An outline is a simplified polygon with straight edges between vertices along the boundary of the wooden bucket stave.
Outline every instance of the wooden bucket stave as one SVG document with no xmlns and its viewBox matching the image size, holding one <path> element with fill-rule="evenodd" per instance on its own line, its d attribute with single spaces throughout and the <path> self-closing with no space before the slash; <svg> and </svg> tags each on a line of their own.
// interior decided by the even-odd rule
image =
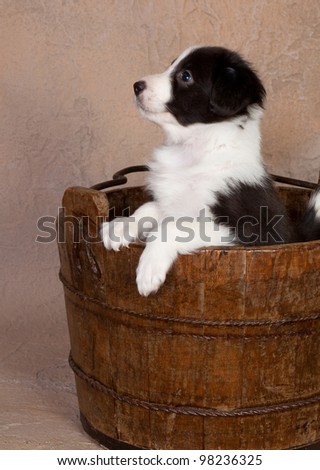
<svg viewBox="0 0 320 470">
<path fill-rule="evenodd" d="M 157 295 L 144 298 L 138 294 L 135 281 L 135 272 L 143 247 L 135 244 L 116 253 L 105 250 L 97 238 L 97 228 L 102 217 L 111 209 L 114 216 L 129 208 L 131 213 L 147 199 L 142 188 L 127 188 L 106 193 L 80 188 L 72 188 L 66 191 L 63 202 L 64 211 L 59 218 L 61 230 L 66 232 L 66 242 L 59 244 L 61 263 L 61 276 L 64 286 L 71 345 L 70 363 L 75 373 L 82 423 L 89 433 L 110 447 L 132 446 L 138 448 L 169 449 L 265 449 L 301 447 L 320 440 L 319 408 L 320 398 L 320 342 L 319 337 L 320 299 L 320 242 L 261 247 L 217 249 L 204 250 L 196 254 L 180 256 Z M 281 188 L 282 196 L 291 213 L 296 217 L 300 216 L 310 193 L 302 189 Z M 83 232 L 78 243 L 74 242 L 74 224 Z"/>
</svg>

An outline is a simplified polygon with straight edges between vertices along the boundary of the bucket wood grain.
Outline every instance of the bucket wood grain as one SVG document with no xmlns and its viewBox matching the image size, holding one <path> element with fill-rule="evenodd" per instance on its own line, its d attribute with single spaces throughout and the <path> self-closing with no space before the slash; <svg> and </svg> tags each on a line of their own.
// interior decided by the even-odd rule
<svg viewBox="0 0 320 470">
<path fill-rule="evenodd" d="M 113 190 L 107 193 L 81 188 L 69 188 L 65 193 L 59 220 L 61 275 L 64 289 L 71 345 L 70 364 L 75 373 L 82 426 L 95 438 L 110 448 L 184 449 L 281 449 L 307 446 L 320 440 L 320 241 L 307 243 L 250 248 L 208 249 L 192 255 L 180 256 L 158 293 L 145 298 L 137 293 L 135 272 L 143 247 L 135 244 L 116 253 L 105 250 L 97 236 L 97 228 L 104 214 L 121 215 L 123 210 L 132 212 L 147 199 L 142 187 Z M 299 218 L 310 195 L 307 190 L 281 187 L 281 195 L 293 218 Z"/>
</svg>

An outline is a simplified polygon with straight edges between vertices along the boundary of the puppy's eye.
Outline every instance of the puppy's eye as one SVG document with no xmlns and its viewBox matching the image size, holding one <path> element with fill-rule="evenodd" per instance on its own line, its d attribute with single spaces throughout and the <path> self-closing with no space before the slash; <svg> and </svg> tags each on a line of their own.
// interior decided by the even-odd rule
<svg viewBox="0 0 320 470">
<path fill-rule="evenodd" d="M 181 71 L 180 77 L 183 82 L 187 83 L 191 83 L 193 82 L 193 78 L 191 72 L 187 70 L 186 70 L 182 72 Z"/>
</svg>

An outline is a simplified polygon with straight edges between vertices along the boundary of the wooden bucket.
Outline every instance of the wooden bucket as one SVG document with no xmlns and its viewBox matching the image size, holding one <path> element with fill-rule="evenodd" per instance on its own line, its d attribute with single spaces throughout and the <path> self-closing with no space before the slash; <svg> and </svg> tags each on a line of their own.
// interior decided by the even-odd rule
<svg viewBox="0 0 320 470">
<path fill-rule="evenodd" d="M 143 247 L 135 244 L 118 252 L 106 251 L 97 237 L 97 226 L 110 209 L 116 215 L 132 212 L 147 199 L 142 188 L 117 189 L 105 193 L 90 189 L 70 188 L 65 193 L 59 219 L 59 249 L 71 345 L 70 364 L 75 374 L 82 425 L 88 433 L 108 448 L 185 449 L 281 449 L 301 447 L 316 448 L 320 437 L 320 241 L 264 247 L 207 249 L 196 254 L 180 256 L 158 293 L 145 298 L 138 295 L 135 278 L 136 269 Z M 280 192 L 292 216 L 299 218 L 309 197 L 309 190 L 283 187 Z"/>
</svg>

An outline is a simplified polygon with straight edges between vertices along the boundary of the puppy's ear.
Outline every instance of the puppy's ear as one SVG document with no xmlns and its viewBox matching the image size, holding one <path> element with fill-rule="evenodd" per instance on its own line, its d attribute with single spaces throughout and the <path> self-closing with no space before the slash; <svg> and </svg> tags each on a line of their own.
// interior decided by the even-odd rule
<svg viewBox="0 0 320 470">
<path fill-rule="evenodd" d="M 217 116 L 224 118 L 235 116 L 241 114 L 245 114 L 249 105 L 253 104 L 257 104 L 262 107 L 265 95 L 265 90 L 260 80 L 254 71 L 246 64 L 231 66 L 221 66 L 215 69 L 213 74 L 210 104 L 210 111 Z"/>
</svg>

